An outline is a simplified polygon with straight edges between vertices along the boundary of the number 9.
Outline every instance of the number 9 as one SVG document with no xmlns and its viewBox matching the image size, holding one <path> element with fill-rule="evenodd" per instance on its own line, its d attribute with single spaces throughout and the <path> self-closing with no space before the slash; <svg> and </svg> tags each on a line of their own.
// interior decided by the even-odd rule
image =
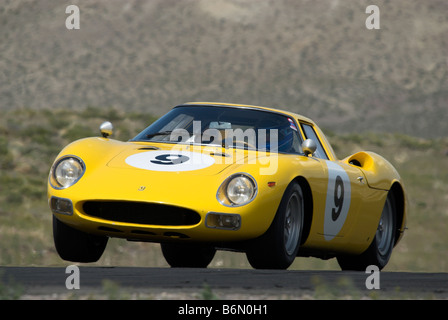
<svg viewBox="0 0 448 320">
<path fill-rule="evenodd" d="M 344 198 L 344 184 L 342 178 L 338 175 L 335 180 L 334 199 L 334 203 L 335 207 L 332 210 L 332 220 L 335 221 L 337 220 L 341 212 L 343 206 Z"/>
</svg>

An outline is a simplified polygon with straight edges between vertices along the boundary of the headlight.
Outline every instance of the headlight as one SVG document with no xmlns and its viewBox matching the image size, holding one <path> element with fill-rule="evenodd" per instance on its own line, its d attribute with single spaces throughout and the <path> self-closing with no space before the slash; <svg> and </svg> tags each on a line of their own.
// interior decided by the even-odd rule
<svg viewBox="0 0 448 320">
<path fill-rule="evenodd" d="M 50 174 L 50 182 L 53 187 L 57 189 L 62 189 L 67 188 L 71 186 L 77 182 L 82 176 L 84 174 L 85 168 L 84 162 L 81 159 L 74 156 L 67 156 L 57 161 L 53 167 Z"/>
<path fill-rule="evenodd" d="M 243 173 L 239 173 L 231 176 L 225 180 L 218 190 L 217 197 L 218 201 L 227 206 L 241 206 L 247 204 L 252 201 L 255 197 L 257 192 L 257 186 L 255 181 L 252 177 L 248 175 Z"/>
<path fill-rule="evenodd" d="M 228 184 L 226 190 L 227 196 L 230 201 L 235 204 L 241 205 L 249 201 L 252 197 L 254 193 L 254 186 L 252 181 L 248 177 L 244 176 L 239 176 L 232 179 Z"/>
</svg>

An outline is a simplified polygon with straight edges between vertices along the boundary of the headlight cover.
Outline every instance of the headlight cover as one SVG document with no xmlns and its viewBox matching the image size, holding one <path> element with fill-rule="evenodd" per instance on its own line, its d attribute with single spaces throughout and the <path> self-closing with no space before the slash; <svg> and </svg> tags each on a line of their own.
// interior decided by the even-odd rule
<svg viewBox="0 0 448 320">
<path fill-rule="evenodd" d="M 227 178 L 221 185 L 218 190 L 217 194 L 217 198 L 220 203 L 226 206 L 232 207 L 245 205 L 251 202 L 255 197 L 257 193 L 257 185 L 255 179 L 249 175 L 245 173 L 237 173 Z"/>
<path fill-rule="evenodd" d="M 53 166 L 50 173 L 50 183 L 54 189 L 64 189 L 69 187 L 75 184 L 83 175 L 85 171 L 85 165 L 83 161 L 79 158 L 75 156 L 65 156 L 57 161 Z"/>
</svg>

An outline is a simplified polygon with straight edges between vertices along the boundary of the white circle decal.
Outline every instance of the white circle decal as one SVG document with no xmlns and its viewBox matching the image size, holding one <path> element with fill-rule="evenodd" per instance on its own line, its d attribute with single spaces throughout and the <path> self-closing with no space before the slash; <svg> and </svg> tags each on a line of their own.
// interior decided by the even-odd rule
<svg viewBox="0 0 448 320">
<path fill-rule="evenodd" d="M 203 169 L 215 164 L 215 160 L 211 157 L 202 153 L 170 150 L 159 150 L 157 151 L 151 151 L 135 154 L 126 158 L 125 162 L 129 165 L 138 168 L 147 170 L 171 172 L 182 171 L 189 171 Z"/>
<path fill-rule="evenodd" d="M 326 202 L 324 221 L 324 238 L 328 241 L 333 239 L 341 230 L 346 220 L 349 211 L 351 199 L 351 189 L 350 180 L 345 170 L 337 164 L 326 160 L 328 171 L 328 182 Z"/>
</svg>

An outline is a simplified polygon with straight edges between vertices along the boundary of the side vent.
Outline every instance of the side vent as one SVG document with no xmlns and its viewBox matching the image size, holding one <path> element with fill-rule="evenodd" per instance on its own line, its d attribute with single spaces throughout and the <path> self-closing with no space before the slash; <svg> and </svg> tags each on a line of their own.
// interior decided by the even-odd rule
<svg viewBox="0 0 448 320">
<path fill-rule="evenodd" d="M 374 161 L 370 154 L 366 152 L 359 152 L 355 154 L 354 154 L 343 160 L 345 162 L 352 165 L 360 167 L 366 170 L 372 170 L 372 169 L 374 165 Z"/>
<path fill-rule="evenodd" d="M 349 163 L 355 166 L 362 167 L 361 163 L 357 160 L 355 159 L 353 159 L 349 161 Z"/>
</svg>

